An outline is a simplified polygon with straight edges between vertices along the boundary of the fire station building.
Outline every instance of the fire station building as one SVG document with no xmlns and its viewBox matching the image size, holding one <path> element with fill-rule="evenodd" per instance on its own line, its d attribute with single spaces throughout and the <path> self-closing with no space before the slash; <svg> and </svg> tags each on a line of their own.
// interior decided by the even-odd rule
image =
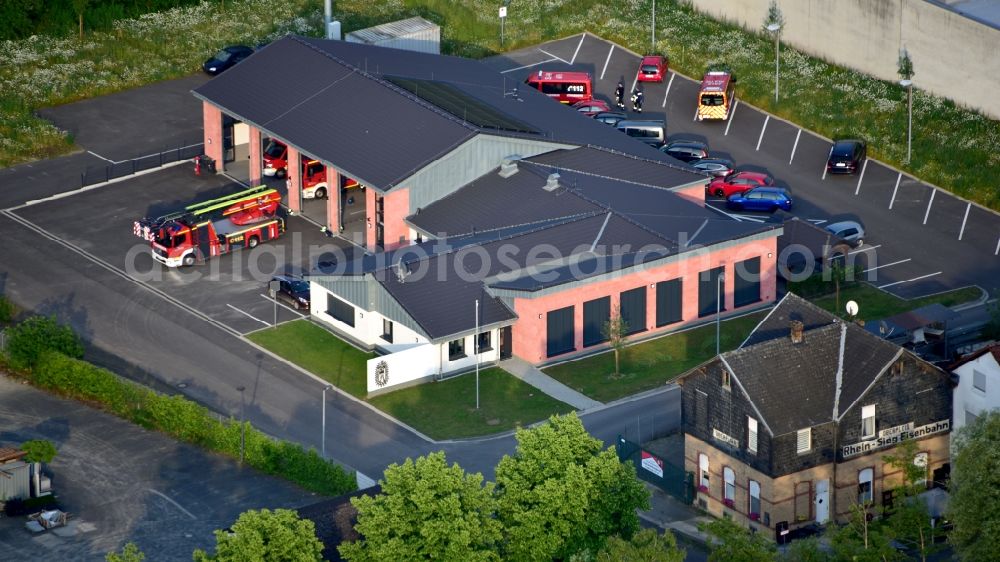
<svg viewBox="0 0 1000 562">
<path fill-rule="evenodd" d="M 523 86 L 524 75 L 504 74 L 474 60 L 312 38 L 287 37 L 273 43 L 193 92 L 203 101 L 206 152 L 221 162 L 225 145 L 224 115 L 248 127 L 251 183 L 261 181 L 261 139 L 275 138 L 289 146 L 287 206 L 294 212 L 310 213 L 301 196 L 301 158 L 323 162 L 330 188 L 320 223 L 364 246 L 367 255 L 351 263 L 320 264 L 312 274 L 312 316 L 355 344 L 385 353 L 369 362 L 369 393 L 465 370 L 477 363 L 515 356 L 537 365 L 597 350 L 606 345 L 601 326 L 618 309 L 634 340 L 689 326 L 716 314 L 735 314 L 774 302 L 779 223 L 740 222 L 703 204 L 707 177 L 651 147 Z"/>
<path fill-rule="evenodd" d="M 902 483 L 899 470 L 883 462 L 883 456 L 897 452 L 895 446 L 905 440 L 916 440 L 919 452 L 912 462 L 925 468 L 930 486 L 945 481 L 949 472 L 949 445 L 952 385 L 948 374 L 913 354 L 870 333 L 854 323 L 844 321 L 790 293 L 779 302 L 738 349 L 725 353 L 680 378 L 686 470 L 694 474 L 698 504 L 715 516 L 726 516 L 755 530 L 772 531 L 777 539 L 801 526 L 845 520 L 858 502 L 889 506 L 893 500 L 892 489 Z"/>
</svg>

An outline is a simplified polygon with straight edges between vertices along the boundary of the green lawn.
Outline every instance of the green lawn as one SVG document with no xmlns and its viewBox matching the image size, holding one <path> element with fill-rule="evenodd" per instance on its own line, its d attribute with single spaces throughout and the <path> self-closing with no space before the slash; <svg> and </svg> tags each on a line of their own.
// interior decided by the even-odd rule
<svg viewBox="0 0 1000 562">
<path fill-rule="evenodd" d="M 563 414 L 572 411 L 572 407 L 550 397 L 499 368 L 494 367 L 480 371 L 480 409 L 475 410 L 475 375 L 468 374 L 438 382 L 422 384 L 374 397 L 368 401 L 383 411 L 436 439 L 471 437 L 501 432 L 543 420 L 554 414 Z"/>
<path fill-rule="evenodd" d="M 352 395 L 364 399 L 367 393 L 366 362 L 373 354 L 360 351 L 335 336 L 330 332 L 307 320 L 303 319 L 255 332 L 247 336 L 253 342 L 300 366 Z"/>
<path fill-rule="evenodd" d="M 543 420 L 553 414 L 570 412 L 572 407 L 548 396 L 499 368 L 483 369 L 480 374 L 480 410 L 475 410 L 475 375 L 468 374 L 439 382 L 422 384 L 367 399 L 366 361 L 374 355 L 360 351 L 311 321 L 302 319 L 247 335 L 248 339 L 286 359 L 295 363 L 354 396 L 367 401 L 381 410 L 435 439 L 459 438 L 498 433 Z"/>
<path fill-rule="evenodd" d="M 624 350 L 621 356 L 622 378 L 614 379 L 610 376 L 614 371 L 614 354 L 609 352 L 547 368 L 544 372 L 569 386 L 598 401 L 607 402 L 660 386 L 672 380 L 677 376 L 712 357 L 716 353 L 715 325 L 711 324 L 634 345 Z M 767 312 L 760 312 L 721 322 L 721 350 L 726 351 L 738 346 L 760 321 Z"/>
<path fill-rule="evenodd" d="M 850 300 L 856 301 L 859 306 L 859 317 L 865 319 L 876 320 L 911 310 L 933 303 L 940 303 L 946 306 L 951 306 L 967 302 L 978 298 L 982 292 L 976 287 L 967 287 L 920 299 L 905 300 L 880 290 L 866 283 L 859 283 L 842 289 L 839 300 L 839 308 L 835 295 L 829 295 L 815 299 L 812 302 L 825 309 L 839 315 L 843 315 L 845 311 L 844 306 Z"/>
</svg>

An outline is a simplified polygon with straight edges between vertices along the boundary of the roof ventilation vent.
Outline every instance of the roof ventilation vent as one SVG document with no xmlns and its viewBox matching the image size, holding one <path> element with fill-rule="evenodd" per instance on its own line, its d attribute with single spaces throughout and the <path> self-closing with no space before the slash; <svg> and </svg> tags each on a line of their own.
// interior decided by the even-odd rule
<svg viewBox="0 0 1000 562">
<path fill-rule="evenodd" d="M 548 175 L 547 181 L 544 187 L 545 190 L 550 192 L 560 187 L 560 183 L 559 182 L 560 176 L 556 171 Z"/>
<path fill-rule="evenodd" d="M 499 173 L 499 176 L 503 178 L 508 178 L 517 173 L 518 171 L 517 161 L 521 159 L 521 157 L 517 155 L 513 155 L 507 157 L 502 160 Z"/>
<path fill-rule="evenodd" d="M 794 320 L 790 322 L 790 337 L 793 344 L 800 344 L 803 340 L 803 334 L 804 326 L 801 321 Z"/>
<path fill-rule="evenodd" d="M 398 282 L 402 283 L 411 273 L 407 264 L 406 264 L 400 259 L 397 263 L 395 268 Z"/>
</svg>

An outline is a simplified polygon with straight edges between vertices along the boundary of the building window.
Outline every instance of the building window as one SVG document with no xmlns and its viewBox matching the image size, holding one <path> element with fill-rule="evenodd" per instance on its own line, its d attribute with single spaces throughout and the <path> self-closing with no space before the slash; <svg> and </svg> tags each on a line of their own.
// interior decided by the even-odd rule
<svg viewBox="0 0 1000 562">
<path fill-rule="evenodd" d="M 448 345 L 449 347 L 449 360 L 454 361 L 466 357 L 465 350 L 465 341 L 464 337 L 459 339 L 450 341 Z"/>
<path fill-rule="evenodd" d="M 858 503 L 864 505 L 868 504 L 872 502 L 873 494 L 872 484 L 873 478 L 873 468 L 867 468 L 860 471 L 858 475 Z"/>
<path fill-rule="evenodd" d="M 749 484 L 748 488 L 749 494 L 749 507 L 748 511 L 750 519 L 755 520 L 759 520 L 761 511 L 760 494 L 760 483 L 754 480 L 749 480 Z"/>
<path fill-rule="evenodd" d="M 735 497 L 735 472 L 729 467 L 724 467 L 723 473 L 724 477 L 724 503 L 730 507 L 734 507 Z"/>
<path fill-rule="evenodd" d="M 862 438 L 865 439 L 873 438 L 875 435 L 875 405 L 870 405 L 862 407 Z"/>
<path fill-rule="evenodd" d="M 760 257 L 756 257 L 736 263 L 734 269 L 735 274 L 734 289 L 734 307 L 740 307 L 761 301 L 760 292 Z"/>
<path fill-rule="evenodd" d="M 595 345 L 608 340 L 604 332 L 605 323 L 610 319 L 611 304 L 610 305 L 610 296 L 583 302 L 583 344 L 585 347 Z"/>
<path fill-rule="evenodd" d="M 967 410 L 965 412 L 965 425 L 969 426 L 975 424 L 978 419 L 977 415 Z"/>
<path fill-rule="evenodd" d="M 351 327 L 355 327 L 355 311 L 353 306 L 335 297 L 331 293 L 327 300 L 327 313 L 335 319 Z"/>
<path fill-rule="evenodd" d="M 546 348 L 547 356 L 550 357 L 564 353 L 574 351 L 575 347 L 574 341 L 575 337 L 574 312 L 574 307 L 571 306 L 551 311 L 547 313 L 547 335 Z"/>
<path fill-rule="evenodd" d="M 731 375 L 729 371 L 724 369 L 721 374 L 721 384 L 724 389 L 731 392 Z"/>
<path fill-rule="evenodd" d="M 699 274 L 699 285 L 698 289 L 699 295 L 698 303 L 699 317 L 703 317 L 715 314 L 718 310 L 725 311 L 725 281 L 720 285 L 720 278 L 724 270 L 724 266 L 704 271 Z M 719 301 L 720 292 L 722 298 L 720 304 Z"/>
<path fill-rule="evenodd" d="M 811 449 L 811 427 L 806 429 L 798 430 L 797 433 L 796 449 L 799 454 L 807 452 Z"/>
<path fill-rule="evenodd" d="M 389 343 L 393 343 L 393 330 L 394 326 L 392 321 L 384 318 L 383 321 L 383 332 L 381 336 L 382 339 Z"/>
<path fill-rule="evenodd" d="M 973 370 L 973 387 L 977 390 L 984 393 L 986 392 L 986 374 L 977 370 Z"/>
<path fill-rule="evenodd" d="M 646 330 L 646 285 L 620 293 L 620 315 L 625 324 L 625 332 L 628 334 L 638 333 Z"/>
<path fill-rule="evenodd" d="M 708 493 L 710 489 L 710 481 L 709 460 L 707 454 L 699 453 L 699 488 L 704 492 Z"/>
<path fill-rule="evenodd" d="M 747 417 L 748 424 L 748 428 L 747 451 L 753 454 L 757 454 L 758 427 L 757 420 L 751 417 Z"/>
<path fill-rule="evenodd" d="M 485 351 L 489 351 L 492 350 L 491 339 L 491 332 L 487 331 L 478 334 L 477 339 L 477 353 L 481 353 Z"/>
<path fill-rule="evenodd" d="M 656 283 L 656 326 L 660 327 L 681 321 L 683 318 L 682 301 L 682 280 L 679 278 L 671 280 Z"/>
</svg>

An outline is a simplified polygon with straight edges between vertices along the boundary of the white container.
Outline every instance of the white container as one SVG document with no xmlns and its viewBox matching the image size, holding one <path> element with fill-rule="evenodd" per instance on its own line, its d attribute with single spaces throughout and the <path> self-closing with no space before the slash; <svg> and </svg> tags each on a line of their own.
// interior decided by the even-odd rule
<svg viewBox="0 0 1000 562">
<path fill-rule="evenodd" d="M 407 19 L 388 23 L 365 29 L 354 31 L 345 36 L 346 42 L 362 43 L 391 48 L 401 49 L 436 54 L 440 54 L 440 26 L 420 17 L 414 17 Z"/>
</svg>

